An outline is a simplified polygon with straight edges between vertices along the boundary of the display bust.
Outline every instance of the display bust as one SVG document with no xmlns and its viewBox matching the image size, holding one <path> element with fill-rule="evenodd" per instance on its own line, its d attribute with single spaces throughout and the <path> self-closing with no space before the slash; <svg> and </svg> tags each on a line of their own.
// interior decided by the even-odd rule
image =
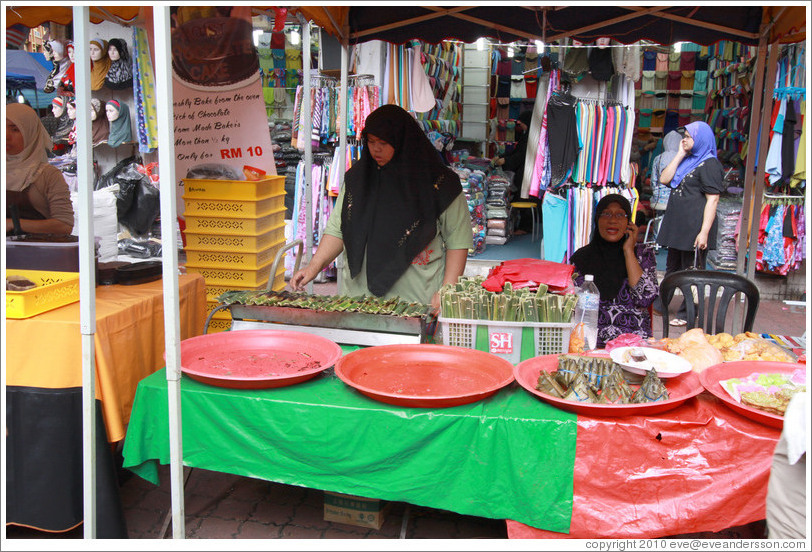
<svg viewBox="0 0 812 552">
<path fill-rule="evenodd" d="M 111 61 L 108 55 L 108 44 L 106 40 L 100 39 L 92 39 L 89 44 L 89 53 L 91 60 L 91 90 L 100 90 L 104 85 L 106 76 L 111 65 Z"/>
<path fill-rule="evenodd" d="M 105 78 L 105 83 L 106 87 L 116 90 L 131 88 L 133 80 L 132 65 L 132 60 L 129 53 L 126 41 L 118 38 L 113 38 L 109 40 L 108 49 L 108 56 L 111 61 L 110 66 Z"/>
</svg>

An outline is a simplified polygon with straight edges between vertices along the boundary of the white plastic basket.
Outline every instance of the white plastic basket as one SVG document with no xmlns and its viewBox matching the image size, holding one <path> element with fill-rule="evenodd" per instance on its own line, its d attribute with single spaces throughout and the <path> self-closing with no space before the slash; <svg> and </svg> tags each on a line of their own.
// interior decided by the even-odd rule
<svg viewBox="0 0 812 552">
<path fill-rule="evenodd" d="M 566 323 L 543 323 L 494 321 L 448 318 L 440 316 L 438 320 L 443 344 L 481 350 L 501 357 L 515 364 L 532 357 L 550 354 L 562 354 L 568 351 L 571 331 L 575 326 L 574 322 Z"/>
</svg>

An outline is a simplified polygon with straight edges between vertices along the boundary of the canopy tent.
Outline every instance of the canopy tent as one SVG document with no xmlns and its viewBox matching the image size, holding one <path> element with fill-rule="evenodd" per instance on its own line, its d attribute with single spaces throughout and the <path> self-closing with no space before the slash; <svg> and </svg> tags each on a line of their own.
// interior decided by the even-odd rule
<svg viewBox="0 0 812 552">
<path fill-rule="evenodd" d="M 686 40 L 707 46 L 720 40 L 730 40 L 749 45 L 758 45 L 763 25 L 769 30 L 768 42 L 797 42 L 805 39 L 806 14 L 804 6 L 763 6 L 755 5 L 719 6 L 613 6 L 603 5 L 581 6 L 506 6 L 502 5 L 463 7 L 399 6 L 360 6 L 344 7 L 323 6 L 298 8 L 304 16 L 334 35 L 352 43 L 373 40 L 401 43 L 414 39 L 434 43 L 447 39 L 456 39 L 470 43 L 483 36 L 502 42 L 521 40 L 541 40 L 547 42 L 568 38 L 590 43 L 599 37 L 609 37 L 627 45 L 642 39 L 665 45 Z"/>
<path fill-rule="evenodd" d="M 46 93 L 42 90 L 45 85 L 49 72 L 50 61 L 46 60 L 44 55 L 40 53 L 34 53 L 21 50 L 6 50 L 6 56 L 5 75 L 7 95 L 13 96 L 22 95 L 32 108 L 39 109 L 48 107 L 57 92 Z"/>
<path fill-rule="evenodd" d="M 643 39 L 662 44 L 684 41 L 710 44 L 720 40 L 730 40 L 758 46 L 805 40 L 806 6 L 795 3 L 791 6 L 667 6 L 647 7 L 627 6 L 519 7 L 515 6 L 439 7 L 396 6 L 313 6 L 289 8 L 289 12 L 298 13 L 340 39 L 344 46 L 342 83 L 346 85 L 346 50 L 350 43 L 378 40 L 400 43 L 412 39 L 435 43 L 451 37 L 471 43 L 482 37 L 491 37 L 499 41 L 540 40 L 547 42 L 568 38 L 589 42 L 599 37 L 609 37 L 626 44 Z M 113 21 L 122 24 L 144 23 L 152 27 L 152 16 L 155 11 L 156 81 L 164 99 L 172 99 L 172 89 L 168 6 L 149 8 L 119 6 L 97 7 L 15 6 L 6 9 L 7 27 L 17 24 L 34 27 L 48 21 L 64 24 L 73 22 L 76 41 L 89 41 L 87 22 Z M 185 533 L 182 481 L 182 444 L 180 439 L 179 334 L 177 323 L 177 250 L 164 247 L 165 315 L 167 374 L 170 393 L 170 436 L 171 458 L 173 537 L 182 539 Z M 90 462 L 94 445 L 95 421 L 90 406 L 94 392 L 92 335 L 95 321 L 83 311 L 82 328 L 85 362 L 91 367 L 85 372 L 84 415 L 87 425 L 94 428 L 85 437 L 86 469 L 85 473 L 86 521 L 86 536 L 94 537 L 92 483 L 96 477 Z M 92 286 L 96 281 L 91 272 L 92 218 L 80 216 L 80 237 L 83 273 L 90 276 L 81 280 L 83 302 L 87 299 L 92 315 L 95 309 Z M 86 92 L 76 99 L 82 103 L 77 120 L 82 143 L 90 144 L 89 101 L 89 64 L 82 58 L 77 64 L 77 81 Z M 160 161 L 166 181 L 174 183 L 172 126 L 164 124 L 160 126 Z M 161 193 L 162 233 L 172 235 L 176 195 Z M 750 180 L 746 193 L 760 205 L 760 189 L 751 182 L 758 167 L 763 167 L 763 155 L 756 166 L 753 152 L 749 152 L 747 172 Z M 762 76 L 754 91 L 754 102 L 771 101 L 772 84 Z M 79 150 L 80 175 L 88 175 L 92 152 L 85 146 Z M 91 212 L 90 183 L 80 187 L 80 212 Z M 172 121 L 172 101 L 160 101 L 158 107 L 159 121 Z M 766 71 L 774 71 L 777 48 L 772 48 Z M 765 48 L 760 48 L 757 68 L 764 68 Z M 759 129 L 760 117 L 753 117 L 751 135 Z M 274 7 L 254 7 L 255 13 L 270 13 Z M 755 259 L 753 239 L 750 257 Z"/>
</svg>

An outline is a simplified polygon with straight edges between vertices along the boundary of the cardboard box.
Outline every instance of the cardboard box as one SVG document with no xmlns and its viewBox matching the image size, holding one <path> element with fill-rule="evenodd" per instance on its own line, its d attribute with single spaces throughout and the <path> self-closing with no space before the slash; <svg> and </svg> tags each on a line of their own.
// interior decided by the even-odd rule
<svg viewBox="0 0 812 552">
<path fill-rule="evenodd" d="M 324 496 L 324 521 L 337 522 L 379 530 L 384 523 L 385 515 L 389 508 L 390 503 L 378 499 L 374 499 L 325 491 Z"/>
</svg>

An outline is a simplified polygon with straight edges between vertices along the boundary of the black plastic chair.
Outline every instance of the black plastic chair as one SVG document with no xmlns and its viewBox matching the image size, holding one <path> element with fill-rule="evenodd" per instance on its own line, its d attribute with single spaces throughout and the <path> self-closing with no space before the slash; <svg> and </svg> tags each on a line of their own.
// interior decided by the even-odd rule
<svg viewBox="0 0 812 552">
<path fill-rule="evenodd" d="M 702 327 L 706 334 L 713 334 L 723 332 L 728 308 L 733 298 L 740 292 L 746 297 L 746 312 L 743 331 L 752 331 L 761 295 L 756 285 L 744 276 L 730 273 L 704 270 L 682 270 L 667 275 L 660 284 L 660 297 L 667 311 L 663 313 L 663 336 L 668 338 L 669 328 L 669 318 L 667 309 L 676 289 L 680 289 L 685 299 L 688 323 L 686 329 Z M 698 297 L 698 302 L 694 303 L 694 297 Z M 720 289 L 722 290 L 721 296 L 717 296 Z M 707 304 L 705 299 L 707 294 Z"/>
</svg>

